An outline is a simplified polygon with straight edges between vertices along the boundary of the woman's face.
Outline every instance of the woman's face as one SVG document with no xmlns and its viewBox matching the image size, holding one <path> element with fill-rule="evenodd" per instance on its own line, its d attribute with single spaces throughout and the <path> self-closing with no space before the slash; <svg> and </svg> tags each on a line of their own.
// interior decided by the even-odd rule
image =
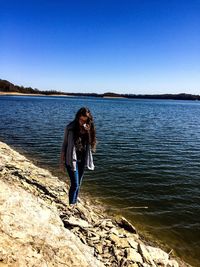
<svg viewBox="0 0 200 267">
<path fill-rule="evenodd" d="M 83 115 L 79 117 L 79 125 L 82 126 L 83 126 L 83 124 L 87 123 L 88 119 L 88 117 L 87 116 L 83 116 Z"/>
</svg>

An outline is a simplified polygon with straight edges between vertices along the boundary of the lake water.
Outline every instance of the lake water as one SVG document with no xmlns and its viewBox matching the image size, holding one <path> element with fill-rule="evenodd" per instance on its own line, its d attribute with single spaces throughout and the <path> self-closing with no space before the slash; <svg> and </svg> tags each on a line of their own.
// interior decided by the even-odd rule
<svg viewBox="0 0 200 267">
<path fill-rule="evenodd" d="M 114 99 L 106 99 L 87 97 L 78 97 L 0 96 L 0 139 L 35 159 L 40 163 L 52 170 L 57 171 L 65 125 L 74 119 L 76 111 L 83 106 L 88 106 L 93 114 L 95 122 L 98 142 L 97 151 L 94 155 L 95 171 L 86 171 L 81 190 L 88 193 L 92 198 L 104 203 L 112 210 L 121 213 L 134 223 L 141 231 L 166 244 L 185 260 L 194 266 L 200 266 L 199 250 L 200 246 L 200 107 L 200 101 L 193 101 Z"/>
</svg>

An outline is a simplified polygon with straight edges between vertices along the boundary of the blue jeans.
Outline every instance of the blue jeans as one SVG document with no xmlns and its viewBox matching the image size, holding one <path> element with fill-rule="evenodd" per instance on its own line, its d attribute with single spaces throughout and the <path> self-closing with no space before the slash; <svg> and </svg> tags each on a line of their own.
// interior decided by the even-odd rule
<svg viewBox="0 0 200 267">
<path fill-rule="evenodd" d="M 78 195 L 80 188 L 83 177 L 84 171 L 85 162 L 83 160 L 81 161 L 77 161 L 76 166 L 76 171 L 73 171 L 70 165 L 66 165 L 66 167 L 68 174 L 69 175 L 71 184 L 69 192 L 69 204 L 75 204 L 77 201 Z"/>
</svg>

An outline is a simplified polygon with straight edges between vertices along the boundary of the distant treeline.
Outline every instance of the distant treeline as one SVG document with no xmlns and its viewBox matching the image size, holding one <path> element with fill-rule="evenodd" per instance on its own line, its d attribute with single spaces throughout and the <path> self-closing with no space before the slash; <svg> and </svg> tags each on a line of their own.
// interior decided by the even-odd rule
<svg viewBox="0 0 200 267">
<path fill-rule="evenodd" d="M 26 87 L 15 85 L 6 80 L 4 80 L 0 79 L 0 92 L 14 92 L 28 94 L 37 94 L 50 95 L 54 94 L 61 95 L 84 96 L 101 97 L 115 97 L 132 98 L 153 99 L 163 99 L 184 100 L 200 100 L 200 95 L 195 95 L 183 93 L 179 94 L 170 94 L 150 95 L 144 94 L 146 95 L 138 94 L 140 95 L 132 94 L 120 94 L 109 92 L 103 94 L 91 93 L 71 93 L 53 90 L 40 90 L 36 88 Z"/>
<path fill-rule="evenodd" d="M 30 87 L 26 87 L 15 85 L 6 80 L 4 80 L 0 79 L 0 92 L 12 92 L 32 94 L 43 94 L 48 95 L 58 93 L 58 92 L 54 90 L 46 91 L 40 91 L 40 90 L 36 88 L 34 89 Z"/>
<path fill-rule="evenodd" d="M 177 94 L 167 94 L 155 95 L 157 94 L 151 95 L 146 94 L 144 95 L 140 94 L 136 95 L 134 94 L 120 94 L 110 93 L 106 93 L 102 95 L 104 96 L 111 97 L 120 97 L 131 98 L 148 99 L 163 99 L 180 100 L 200 100 L 200 95 L 195 95 L 183 93 Z"/>
</svg>

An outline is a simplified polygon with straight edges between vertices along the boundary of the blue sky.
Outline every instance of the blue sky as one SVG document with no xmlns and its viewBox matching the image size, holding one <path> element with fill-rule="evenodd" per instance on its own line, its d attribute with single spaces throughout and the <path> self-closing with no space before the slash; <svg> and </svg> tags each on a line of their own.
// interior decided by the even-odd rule
<svg viewBox="0 0 200 267">
<path fill-rule="evenodd" d="M 69 92 L 90 92 L 101 93 L 108 92 L 142 94 L 184 93 L 200 94 L 200 1 L 192 0 L 188 1 L 152 0 L 96 0 L 90 1 L 86 0 L 62 1 L 40 0 L 19 1 L 0 0 L 1 15 L 0 20 L 0 79 L 6 79 L 18 85 L 29 86 L 43 90 L 48 90 L 52 89 Z"/>
</svg>

